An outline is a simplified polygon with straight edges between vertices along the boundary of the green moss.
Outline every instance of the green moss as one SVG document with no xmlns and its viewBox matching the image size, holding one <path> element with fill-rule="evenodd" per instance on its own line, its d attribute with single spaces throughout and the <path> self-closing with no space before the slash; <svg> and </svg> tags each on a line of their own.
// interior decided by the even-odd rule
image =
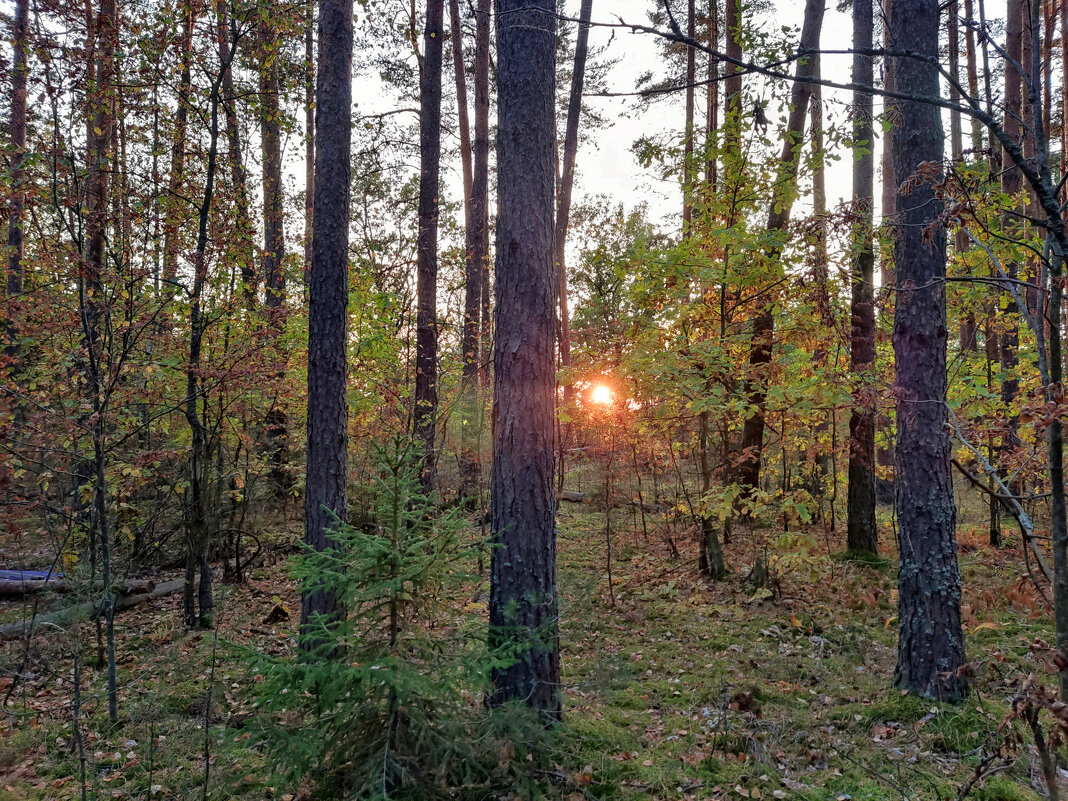
<svg viewBox="0 0 1068 801">
<path fill-rule="evenodd" d="M 1039 796 L 1024 784 L 1006 776 L 993 776 L 972 789 L 971 797 L 977 801 L 1039 801 Z"/>
</svg>

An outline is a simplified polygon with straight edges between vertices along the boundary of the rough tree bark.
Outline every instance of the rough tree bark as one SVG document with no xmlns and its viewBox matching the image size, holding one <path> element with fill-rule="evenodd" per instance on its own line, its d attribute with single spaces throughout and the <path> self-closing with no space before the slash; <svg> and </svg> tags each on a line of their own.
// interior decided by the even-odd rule
<svg viewBox="0 0 1068 801">
<path fill-rule="evenodd" d="M 735 476 L 735 482 L 747 491 L 758 487 L 765 425 L 766 373 L 771 361 L 775 322 L 773 305 L 769 303 L 761 308 L 754 319 L 750 345 L 749 366 L 745 390 L 748 403 L 752 410 L 744 423 Z M 809 108 L 812 85 L 803 79 L 794 82 L 791 93 L 790 108 L 773 199 L 770 205 L 766 229 L 773 236 L 782 240 L 796 193 L 796 181 L 806 114 Z M 811 52 L 818 49 L 825 4 L 819 0 L 807 0 L 798 52 Z M 798 62 L 796 75 L 800 78 L 812 78 L 817 62 L 812 57 Z M 764 258 L 777 270 L 783 244 L 767 247 Z"/>
<path fill-rule="evenodd" d="M 347 513 L 347 463 L 346 338 L 348 295 L 348 275 L 353 29 L 353 0 L 320 0 L 319 10 L 316 91 L 316 121 L 315 186 L 311 276 L 309 293 L 308 400 L 305 512 L 305 544 L 318 551 L 337 547 L 330 535 L 336 517 L 344 521 Z M 323 623 L 329 624 L 339 616 L 339 597 L 325 589 L 314 589 L 303 592 L 301 613 L 302 649 L 314 651 L 322 644 Z"/>
<path fill-rule="evenodd" d="M 554 119 L 556 0 L 497 0 L 498 165 L 499 213 L 497 228 L 496 294 L 497 322 L 494 347 L 493 449 L 491 524 L 493 543 L 489 612 L 491 645 L 508 650 L 515 662 L 493 670 L 491 705 L 519 699 L 538 710 L 547 722 L 559 718 L 561 710 L 556 568 L 554 473 L 554 342 L 553 240 L 555 123 Z"/>
<path fill-rule="evenodd" d="M 682 220 L 683 236 L 687 236 L 691 227 L 693 207 L 693 192 L 695 181 L 695 172 L 693 168 L 695 99 L 696 61 L 696 50 L 692 47 L 686 47 L 685 95 L 685 116 L 682 178 L 683 204 Z M 686 36 L 692 40 L 696 37 L 696 0 L 688 0 L 687 7 Z"/>
<path fill-rule="evenodd" d="M 427 0 L 420 85 L 420 175 L 418 213 L 416 366 L 414 401 L 414 431 L 423 448 L 423 459 L 420 477 L 423 492 L 430 495 L 435 485 L 436 418 L 438 401 L 437 372 L 437 301 L 439 185 L 443 42 L 443 0 Z"/>
<path fill-rule="evenodd" d="M 305 183 L 304 274 L 305 294 L 310 281 L 312 255 L 315 143 L 314 110 L 315 98 L 315 73 L 314 46 L 315 4 L 314 0 L 308 0 L 306 4 L 305 35 L 304 98 L 305 132 Z"/>
<path fill-rule="evenodd" d="M 942 176 L 944 139 L 940 110 L 932 104 L 898 100 L 899 118 L 891 133 L 897 195 L 896 256 L 897 292 L 893 339 L 896 365 L 897 427 L 896 467 L 899 556 L 899 644 L 894 686 L 951 703 L 962 698 L 967 685 L 957 672 L 964 663 L 960 577 L 956 559 L 954 503 L 946 406 L 946 353 L 947 333 L 945 297 L 946 232 L 937 220 L 943 205 L 934 188 Z M 938 0 L 893 0 L 889 15 L 891 48 L 916 52 L 931 59 L 938 57 L 939 15 Z M 920 95 L 939 97 L 939 74 L 933 65 L 921 59 L 894 58 L 896 83 Z"/>
<path fill-rule="evenodd" d="M 871 383 L 875 354 L 874 262 L 873 239 L 874 159 L 873 101 L 871 93 L 856 90 L 853 99 L 853 212 L 857 218 L 853 231 L 851 290 L 851 370 L 857 382 L 854 390 L 849 428 L 850 442 L 848 473 L 847 549 L 871 553 L 877 552 L 877 533 L 875 513 L 875 407 Z M 853 46 L 855 51 L 871 50 L 873 44 L 873 15 L 872 0 L 853 0 Z M 874 78 L 873 57 L 854 52 L 852 78 L 854 84 L 871 87 Z"/>
</svg>

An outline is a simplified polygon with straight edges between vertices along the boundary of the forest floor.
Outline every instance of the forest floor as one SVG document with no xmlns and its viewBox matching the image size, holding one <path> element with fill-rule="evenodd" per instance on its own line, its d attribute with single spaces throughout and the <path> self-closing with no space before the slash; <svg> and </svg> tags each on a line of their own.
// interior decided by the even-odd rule
<svg viewBox="0 0 1068 801">
<path fill-rule="evenodd" d="M 970 697 L 954 707 L 891 690 L 896 638 L 894 562 L 850 562 L 841 556 L 842 540 L 815 526 L 790 534 L 738 530 L 725 550 L 732 577 L 713 585 L 699 578 L 692 533 L 650 516 L 644 528 L 632 509 L 618 509 L 613 520 L 612 601 L 608 593 L 603 511 L 595 504 L 567 504 L 560 510 L 559 545 L 565 720 L 550 793 L 572 801 L 587 799 L 803 799 L 807 801 L 855 801 L 883 799 L 960 799 L 1022 801 L 1039 797 L 1043 787 L 1030 731 L 1021 721 L 1005 721 L 1028 673 L 1050 684 L 1044 657 L 1032 645 L 1052 637 L 1049 615 L 1027 577 L 1017 539 L 998 551 L 983 544 L 981 532 L 960 530 L 968 656 L 978 666 Z M 278 798 L 291 801 L 300 788 L 269 788 L 263 757 L 243 725 L 255 711 L 255 683 L 240 647 L 283 656 L 293 651 L 299 598 L 281 563 L 258 567 L 245 585 L 219 585 L 216 632 L 186 632 L 179 621 L 177 597 L 134 608 L 117 619 L 121 717 L 118 725 L 108 723 L 101 670 L 84 666 L 80 690 L 84 759 L 72 740 L 73 641 L 93 639 L 91 622 L 75 633 L 40 637 L 5 706 L 6 722 L 0 724 L 0 799 L 79 799 L 83 764 L 88 799 Z M 22 645 L 7 642 L 1 655 L 4 694 L 23 660 Z M 758 589 L 746 578 L 758 554 L 766 558 L 771 582 Z M 485 614 L 477 587 L 466 614 Z M 894 541 L 888 522 L 881 541 Z"/>
</svg>

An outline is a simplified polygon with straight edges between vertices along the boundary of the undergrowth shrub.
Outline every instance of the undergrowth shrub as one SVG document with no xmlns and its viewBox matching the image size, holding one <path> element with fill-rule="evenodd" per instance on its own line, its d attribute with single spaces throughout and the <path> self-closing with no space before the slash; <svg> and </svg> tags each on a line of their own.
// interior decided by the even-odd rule
<svg viewBox="0 0 1068 801">
<path fill-rule="evenodd" d="M 465 601 L 481 587 L 468 570 L 475 560 L 475 542 L 465 539 L 461 509 L 441 511 L 418 491 L 419 449 L 408 439 L 396 438 L 374 451 L 376 473 L 367 494 L 373 505 L 359 529 L 339 523 L 332 536 L 340 548 L 319 553 L 309 550 L 294 560 L 293 571 L 306 588 L 336 591 L 348 613 L 342 623 L 313 629 L 318 655 L 266 660 L 261 655 L 260 731 L 275 768 L 275 782 L 292 787 L 301 785 L 316 798 L 379 801 L 385 799 L 494 798 L 504 790 L 527 797 L 539 796 L 533 758 L 550 735 L 522 705 L 489 710 L 481 703 L 492 667 L 510 662 L 506 655 L 488 652 L 480 604 Z"/>
</svg>

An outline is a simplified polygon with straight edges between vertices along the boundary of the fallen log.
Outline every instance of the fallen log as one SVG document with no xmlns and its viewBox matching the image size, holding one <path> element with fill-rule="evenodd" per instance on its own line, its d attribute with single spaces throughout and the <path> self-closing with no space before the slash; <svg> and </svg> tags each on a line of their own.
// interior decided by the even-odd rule
<svg viewBox="0 0 1068 801">
<path fill-rule="evenodd" d="M 48 628 L 61 628 L 66 624 L 81 620 L 91 619 L 103 613 L 103 601 L 98 600 L 74 605 L 49 613 L 35 616 L 21 621 L 0 625 L 0 640 L 10 640 L 24 637 L 29 633 Z M 124 611 L 147 601 L 158 599 L 180 592 L 185 584 L 183 579 L 159 583 L 149 590 L 139 592 L 121 593 L 115 599 L 114 612 Z"/>
<path fill-rule="evenodd" d="M 54 577 L 47 579 L 8 579 L 0 578 L 0 599 L 6 599 L 17 598 L 47 590 L 63 593 L 87 590 L 87 584 L 70 581 L 61 577 Z M 155 582 L 150 580 L 130 580 L 115 589 L 121 594 L 134 594 L 150 592 L 157 586 Z M 102 585 L 99 581 L 94 583 L 93 588 L 97 590 L 102 589 Z"/>
</svg>

